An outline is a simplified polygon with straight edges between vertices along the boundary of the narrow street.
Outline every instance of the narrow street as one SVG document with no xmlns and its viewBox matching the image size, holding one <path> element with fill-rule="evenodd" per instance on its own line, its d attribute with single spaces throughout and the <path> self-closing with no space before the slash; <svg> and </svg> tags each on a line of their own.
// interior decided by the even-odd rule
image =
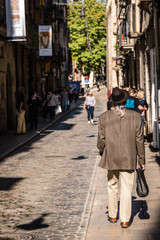
<svg viewBox="0 0 160 240">
<path fill-rule="evenodd" d="M 0 240 L 26 240 L 30 239 L 47 240 L 115 240 L 119 239 L 132 240 L 158 240 L 160 232 L 160 222 L 159 217 L 160 203 L 159 199 L 160 195 L 160 176 L 159 171 L 160 161 L 159 152 L 154 149 L 150 143 L 145 144 L 147 166 L 145 172 L 150 191 L 146 198 L 141 198 L 137 197 L 135 183 L 132 196 L 132 225 L 127 229 L 121 229 L 120 224 L 120 219 L 116 224 L 112 224 L 108 221 L 107 196 L 107 174 L 106 170 L 98 168 L 98 163 L 100 158 L 96 147 L 97 135 L 97 124 L 100 113 L 106 110 L 106 87 L 99 92 L 95 91 L 94 93 L 97 102 L 95 110 L 94 124 L 88 124 L 86 110 L 83 110 L 83 103 L 76 108 L 38 136 L 1 161 L 0 164 L 0 189 L 1 193 L 0 202 L 0 220 L 1 224 L 0 229 Z"/>
<path fill-rule="evenodd" d="M 49 129 L 45 131 L 32 141 L 22 147 L 17 151 L 0 163 L 0 188 L 1 192 L 0 205 L 0 220 L 1 224 L 0 229 L 0 239 L 17 240 L 21 239 L 62 240 L 82 239 L 85 235 L 95 190 L 95 186 L 98 175 L 98 164 L 99 158 L 96 146 L 97 134 L 97 123 L 99 114 L 106 110 L 106 88 L 99 92 L 95 92 L 97 102 L 95 112 L 94 125 L 88 124 L 86 112 L 81 105 L 58 122 Z"/>
</svg>

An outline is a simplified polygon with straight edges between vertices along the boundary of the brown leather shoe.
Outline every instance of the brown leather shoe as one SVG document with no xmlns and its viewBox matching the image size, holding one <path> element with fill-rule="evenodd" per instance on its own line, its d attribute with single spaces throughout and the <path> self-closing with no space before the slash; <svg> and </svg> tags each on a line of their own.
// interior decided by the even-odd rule
<svg viewBox="0 0 160 240">
<path fill-rule="evenodd" d="M 117 218 L 112 218 L 108 216 L 108 220 L 112 223 L 116 223 L 117 222 Z"/>
<path fill-rule="evenodd" d="M 130 222 L 121 222 L 121 228 L 127 228 L 132 224 Z"/>
</svg>

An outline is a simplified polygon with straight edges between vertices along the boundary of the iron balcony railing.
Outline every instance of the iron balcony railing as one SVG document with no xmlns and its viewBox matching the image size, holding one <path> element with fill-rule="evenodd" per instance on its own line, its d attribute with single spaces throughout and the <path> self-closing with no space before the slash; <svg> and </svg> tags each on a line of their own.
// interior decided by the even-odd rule
<svg viewBox="0 0 160 240">
<path fill-rule="evenodd" d="M 122 52 L 123 51 L 133 50 L 133 46 L 134 45 L 130 44 L 129 33 L 129 29 L 128 22 L 126 20 L 122 20 L 124 21 L 120 24 L 119 29 L 119 48 Z"/>
</svg>

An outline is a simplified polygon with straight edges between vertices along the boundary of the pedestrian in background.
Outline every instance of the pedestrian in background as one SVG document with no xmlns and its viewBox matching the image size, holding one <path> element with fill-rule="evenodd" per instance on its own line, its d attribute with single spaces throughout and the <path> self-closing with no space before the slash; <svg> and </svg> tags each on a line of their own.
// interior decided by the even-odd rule
<svg viewBox="0 0 160 240">
<path fill-rule="evenodd" d="M 16 135 L 23 134 L 27 133 L 26 132 L 25 116 L 25 102 L 24 87 L 20 86 L 18 89 L 17 104 L 17 115 L 18 113 L 17 120 L 17 131 Z"/>
<path fill-rule="evenodd" d="M 75 102 L 77 102 L 79 96 L 79 92 L 76 87 L 73 92 Z"/>
<path fill-rule="evenodd" d="M 96 85 L 97 85 L 97 91 L 100 91 L 100 83 L 98 81 Z"/>
<path fill-rule="evenodd" d="M 85 107 L 87 111 L 88 123 L 92 123 L 93 125 L 94 110 L 94 109 L 96 102 L 95 97 L 93 96 L 91 91 L 89 91 L 87 96 L 85 100 L 83 108 L 85 109 Z"/>
<path fill-rule="evenodd" d="M 135 111 L 132 111 L 125 108 L 126 101 L 129 95 L 127 91 L 119 89 L 117 87 L 113 89 L 112 96 L 112 100 L 115 108 L 111 111 L 107 111 L 100 115 L 99 119 L 98 128 L 98 133 L 97 146 L 102 157 L 99 166 L 108 170 L 108 218 L 111 223 L 117 222 L 118 202 L 118 187 L 119 179 L 121 183 L 120 188 L 120 212 L 119 216 L 121 221 L 121 228 L 127 228 L 131 225 L 130 221 L 132 208 L 132 200 L 131 196 L 134 179 L 134 173 L 137 166 L 137 155 L 138 157 L 138 167 L 145 168 L 145 157 L 144 142 L 142 124 L 141 118 L 140 114 Z"/>
<path fill-rule="evenodd" d="M 68 95 L 70 104 L 71 104 L 73 97 L 73 92 L 72 88 L 69 88 Z"/>
<path fill-rule="evenodd" d="M 148 105 L 145 97 L 144 90 L 139 90 L 137 95 L 138 101 L 139 99 L 139 104 L 144 108 L 136 110 L 141 114 L 142 121 L 143 131 L 144 133 L 144 127 L 146 119 L 146 112 L 148 109 Z"/>
<path fill-rule="evenodd" d="M 47 119 L 47 95 L 45 89 L 42 93 L 41 100 L 41 110 L 43 119 Z"/>
<path fill-rule="evenodd" d="M 29 107 L 29 111 L 30 125 L 30 130 L 34 129 L 33 128 L 34 126 L 35 130 L 37 129 L 38 119 L 39 110 L 40 102 L 41 98 L 37 95 L 36 91 L 32 91 L 31 95 L 27 102 L 27 103 Z"/>
<path fill-rule="evenodd" d="M 69 100 L 68 93 L 68 92 L 65 87 L 64 87 L 61 93 L 62 101 L 62 108 L 63 112 L 66 112 L 67 110 Z"/>
<path fill-rule="evenodd" d="M 48 91 L 47 100 L 47 105 L 50 116 L 50 119 L 53 120 L 54 120 L 55 114 L 55 110 L 57 105 L 57 101 L 56 96 L 53 92 L 52 94 L 52 90 L 50 90 Z"/>
</svg>

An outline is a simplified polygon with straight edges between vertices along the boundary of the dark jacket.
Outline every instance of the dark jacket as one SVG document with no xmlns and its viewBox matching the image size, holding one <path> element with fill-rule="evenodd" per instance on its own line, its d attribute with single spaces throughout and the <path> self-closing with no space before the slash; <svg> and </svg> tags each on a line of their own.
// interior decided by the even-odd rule
<svg viewBox="0 0 160 240">
<path fill-rule="evenodd" d="M 28 99 L 27 103 L 29 106 L 29 114 L 38 115 L 39 111 L 39 104 L 40 102 L 38 97 L 34 98 L 36 99 L 29 98 L 29 101 Z"/>
<path fill-rule="evenodd" d="M 145 105 L 148 110 L 148 105 L 145 98 L 141 99 L 139 99 L 139 103 L 143 108 Z M 143 110 L 138 109 L 137 112 L 140 112 L 138 113 L 142 114 Z"/>
</svg>

